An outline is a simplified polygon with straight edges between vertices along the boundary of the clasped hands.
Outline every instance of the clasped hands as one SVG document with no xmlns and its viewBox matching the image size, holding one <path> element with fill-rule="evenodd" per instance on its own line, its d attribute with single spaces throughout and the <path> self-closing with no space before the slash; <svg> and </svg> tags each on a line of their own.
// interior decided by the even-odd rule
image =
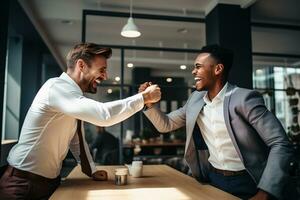
<svg viewBox="0 0 300 200">
<path fill-rule="evenodd" d="M 143 94 L 145 104 L 148 108 L 152 106 L 152 104 L 158 102 L 161 98 L 161 91 L 159 86 L 155 84 L 153 86 L 151 82 L 146 82 L 142 84 L 141 84 L 139 88 L 138 92 Z"/>
</svg>

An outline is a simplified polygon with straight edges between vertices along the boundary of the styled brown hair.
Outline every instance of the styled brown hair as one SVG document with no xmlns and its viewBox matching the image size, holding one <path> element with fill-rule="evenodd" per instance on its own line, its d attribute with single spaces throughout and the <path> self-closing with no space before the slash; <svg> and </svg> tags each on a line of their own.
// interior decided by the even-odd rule
<svg viewBox="0 0 300 200">
<path fill-rule="evenodd" d="M 111 57 L 112 53 L 112 52 L 111 48 L 103 47 L 97 44 L 91 43 L 83 43 L 75 45 L 72 49 L 71 49 L 67 55 L 66 59 L 68 68 L 73 68 L 78 59 L 82 59 L 83 60 L 89 65 L 90 65 L 90 62 L 97 56 L 103 56 L 107 59 Z"/>
</svg>

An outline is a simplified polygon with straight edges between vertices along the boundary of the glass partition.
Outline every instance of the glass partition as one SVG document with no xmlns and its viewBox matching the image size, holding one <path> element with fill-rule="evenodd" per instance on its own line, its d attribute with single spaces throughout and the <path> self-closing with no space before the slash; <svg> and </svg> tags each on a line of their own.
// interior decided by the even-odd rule
<svg viewBox="0 0 300 200">
<path fill-rule="evenodd" d="M 23 46 L 22 37 L 17 35 L 8 37 L 8 44 L 7 63 L 5 73 L 5 85 L 4 96 L 3 123 L 2 125 L 3 129 L 2 136 L 2 140 L 17 140 L 19 135 L 20 106 L 21 90 L 21 83 L 22 61 L 22 52 Z"/>
<path fill-rule="evenodd" d="M 300 142 L 299 111 L 300 106 L 299 102 L 300 92 L 300 69 L 292 66 L 275 65 L 273 66 L 256 66 L 253 75 L 253 84 L 255 89 L 262 93 L 266 104 L 269 110 L 271 110 L 277 117 L 280 121 L 287 132 L 290 139 L 295 142 Z"/>
</svg>

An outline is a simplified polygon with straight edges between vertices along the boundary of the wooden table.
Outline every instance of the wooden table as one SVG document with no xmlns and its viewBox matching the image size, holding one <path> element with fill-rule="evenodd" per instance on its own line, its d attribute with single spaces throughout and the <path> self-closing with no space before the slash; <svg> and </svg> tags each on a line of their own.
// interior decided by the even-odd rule
<svg viewBox="0 0 300 200">
<path fill-rule="evenodd" d="M 212 186 L 201 184 L 194 179 L 171 168 L 165 165 L 144 165 L 143 177 L 139 178 L 128 177 L 128 185 L 118 186 L 114 184 L 114 169 L 121 166 L 99 166 L 98 169 L 104 169 L 108 171 L 108 181 L 98 182 L 92 180 L 82 173 L 79 166 L 75 167 L 74 169 L 66 179 L 50 198 L 52 200 L 213 200 L 220 199 L 224 200 L 239 199 L 229 194 L 224 192 Z"/>
</svg>

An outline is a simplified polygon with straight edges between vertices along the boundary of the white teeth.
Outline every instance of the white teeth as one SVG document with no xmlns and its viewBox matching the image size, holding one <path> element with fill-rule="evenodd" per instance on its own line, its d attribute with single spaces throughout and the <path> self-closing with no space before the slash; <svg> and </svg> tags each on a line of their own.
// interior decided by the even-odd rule
<svg viewBox="0 0 300 200">
<path fill-rule="evenodd" d="M 195 77 L 195 78 L 193 79 L 197 81 L 202 79 L 201 78 Z"/>
<path fill-rule="evenodd" d="M 96 84 L 100 84 L 101 81 L 97 79 L 98 80 L 94 80 L 98 83 Z"/>
</svg>

